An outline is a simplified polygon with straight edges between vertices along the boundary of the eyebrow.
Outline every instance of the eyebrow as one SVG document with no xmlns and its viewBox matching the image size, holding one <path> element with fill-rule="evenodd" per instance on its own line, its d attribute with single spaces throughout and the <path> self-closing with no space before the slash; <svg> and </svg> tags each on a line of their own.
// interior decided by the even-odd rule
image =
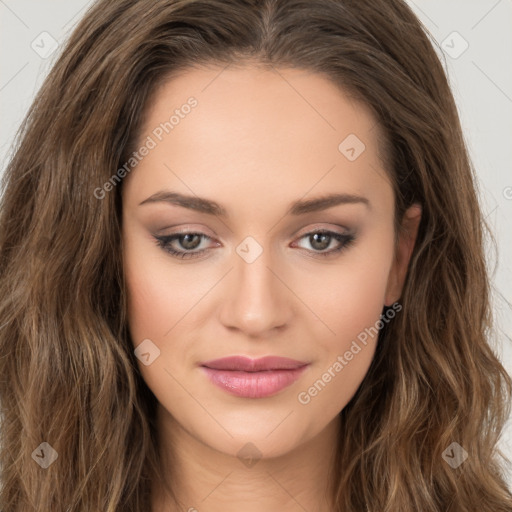
<svg viewBox="0 0 512 512">
<path fill-rule="evenodd" d="M 215 201 L 197 196 L 184 195 L 176 192 L 166 191 L 159 191 L 142 201 L 139 205 L 163 202 L 193 210 L 203 213 L 225 218 L 229 216 L 227 210 Z M 330 194 L 307 200 L 298 200 L 292 203 L 285 214 L 297 216 L 308 213 L 320 211 L 342 204 L 362 204 L 369 208 L 370 204 L 368 199 L 361 196 L 350 194 Z"/>
</svg>

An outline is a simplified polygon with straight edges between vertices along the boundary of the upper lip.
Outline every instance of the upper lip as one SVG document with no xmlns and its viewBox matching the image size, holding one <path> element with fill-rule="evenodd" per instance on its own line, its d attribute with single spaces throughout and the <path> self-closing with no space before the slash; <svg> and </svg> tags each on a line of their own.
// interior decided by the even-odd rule
<svg viewBox="0 0 512 512">
<path fill-rule="evenodd" d="M 232 356 L 204 362 L 200 365 L 206 367 L 218 370 L 243 371 L 250 372 L 276 370 L 288 370 L 300 368 L 308 364 L 308 363 L 284 357 L 272 356 L 268 356 L 257 359 L 253 359 L 243 356 Z"/>
</svg>

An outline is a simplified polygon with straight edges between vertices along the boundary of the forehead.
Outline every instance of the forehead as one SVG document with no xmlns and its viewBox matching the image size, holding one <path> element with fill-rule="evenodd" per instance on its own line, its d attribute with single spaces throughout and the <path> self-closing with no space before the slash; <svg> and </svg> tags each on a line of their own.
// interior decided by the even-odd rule
<svg viewBox="0 0 512 512">
<path fill-rule="evenodd" d="M 312 71 L 300 69 L 271 69 L 249 66 L 190 68 L 162 84 L 155 92 L 147 109 L 139 144 L 151 138 L 156 144 L 130 174 L 128 181 L 135 182 L 128 188 L 141 200 L 162 188 L 175 185 L 190 194 L 225 196 L 227 202 L 234 202 L 233 191 L 246 200 L 263 191 L 269 199 L 278 191 L 292 200 L 302 196 L 310 190 L 314 192 L 336 191 L 356 194 L 377 193 L 384 183 L 389 187 L 389 181 L 379 156 L 380 128 L 369 108 L 351 98 L 326 77 Z M 191 97 L 197 102 L 193 108 L 182 108 L 190 102 Z"/>
</svg>

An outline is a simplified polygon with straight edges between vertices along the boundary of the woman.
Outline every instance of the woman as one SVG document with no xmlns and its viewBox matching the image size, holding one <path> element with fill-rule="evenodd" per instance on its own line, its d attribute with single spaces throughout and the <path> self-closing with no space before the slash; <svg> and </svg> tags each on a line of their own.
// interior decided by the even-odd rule
<svg viewBox="0 0 512 512">
<path fill-rule="evenodd" d="M 484 225 L 454 101 L 441 65 L 420 23 L 402 0 L 239 1 L 211 0 L 166 1 L 102 0 L 93 5 L 75 31 L 32 106 L 4 179 L 0 239 L 0 330 L 2 510 L 125 511 L 311 510 L 322 511 L 512 511 L 512 496 L 502 475 L 496 444 L 508 415 L 512 382 L 489 345 L 489 285 L 482 246 Z"/>
</svg>

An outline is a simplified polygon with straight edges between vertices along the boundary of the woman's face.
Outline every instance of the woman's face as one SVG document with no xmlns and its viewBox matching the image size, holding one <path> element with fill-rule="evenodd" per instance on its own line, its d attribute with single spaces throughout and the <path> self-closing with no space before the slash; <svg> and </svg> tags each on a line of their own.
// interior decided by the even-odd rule
<svg viewBox="0 0 512 512">
<path fill-rule="evenodd" d="M 124 262 L 129 298 L 129 327 L 142 375 L 159 402 L 162 414 L 203 444 L 233 456 L 250 441 L 265 458 L 283 454 L 318 435 L 332 423 L 357 390 L 371 363 L 377 340 L 376 332 L 383 307 L 398 300 L 412 242 L 402 238 L 395 253 L 393 189 L 378 155 L 379 127 L 368 109 L 352 101 L 323 76 L 297 69 L 266 70 L 250 67 L 192 69 L 161 86 L 148 110 L 135 167 L 123 182 L 123 224 Z M 210 361 L 233 356 L 255 359 L 270 356 L 293 359 L 294 363 L 268 360 L 266 367 L 243 367 Z"/>
</svg>

